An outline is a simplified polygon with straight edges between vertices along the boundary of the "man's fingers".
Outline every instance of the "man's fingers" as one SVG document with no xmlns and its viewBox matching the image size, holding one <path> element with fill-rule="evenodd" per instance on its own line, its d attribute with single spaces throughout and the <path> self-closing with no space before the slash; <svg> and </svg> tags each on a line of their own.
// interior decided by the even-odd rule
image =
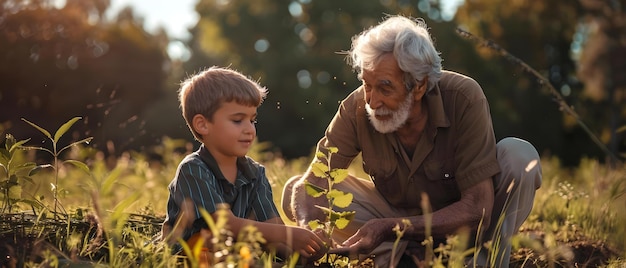
<svg viewBox="0 0 626 268">
<path fill-rule="evenodd" d="M 352 246 L 352 245 L 357 243 L 362 240 L 367 233 L 363 234 L 365 233 L 360 229 L 358 230 L 357 230 L 355 234 L 354 234 L 344 241 L 341 245 L 345 247 L 346 246 Z"/>
</svg>

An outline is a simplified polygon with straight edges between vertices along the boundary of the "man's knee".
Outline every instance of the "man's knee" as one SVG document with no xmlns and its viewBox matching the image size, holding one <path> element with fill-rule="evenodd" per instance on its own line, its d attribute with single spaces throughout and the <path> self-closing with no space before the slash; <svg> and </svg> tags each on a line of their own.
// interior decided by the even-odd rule
<svg viewBox="0 0 626 268">
<path fill-rule="evenodd" d="M 292 204 L 292 200 L 293 196 L 294 188 L 296 184 L 300 179 L 303 175 L 297 175 L 288 179 L 284 186 L 281 199 L 281 206 L 287 218 L 291 220 L 295 220 L 295 217 Z"/>
<path fill-rule="evenodd" d="M 537 189 L 541 186 L 542 181 L 540 157 L 535 147 L 527 141 L 518 138 L 508 137 L 499 141 L 496 146 L 497 148 L 497 157 L 503 173 L 511 172 L 514 179 L 518 181 L 517 183 L 532 183 L 534 188 Z"/>
<path fill-rule="evenodd" d="M 499 141 L 496 146 L 498 151 L 499 157 L 512 157 L 517 158 L 516 160 L 523 162 L 528 162 L 539 159 L 539 155 L 537 151 L 534 146 L 527 141 L 517 138 L 512 137 L 508 137 Z"/>
</svg>

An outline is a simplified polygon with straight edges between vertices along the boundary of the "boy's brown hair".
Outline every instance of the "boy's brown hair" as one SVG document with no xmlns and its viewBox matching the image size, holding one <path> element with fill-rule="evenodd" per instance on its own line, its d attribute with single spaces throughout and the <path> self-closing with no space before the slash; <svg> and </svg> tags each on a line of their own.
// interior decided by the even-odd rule
<svg viewBox="0 0 626 268">
<path fill-rule="evenodd" d="M 241 105 L 245 105 L 257 107 L 262 103 L 267 94 L 267 89 L 261 86 L 256 82 L 234 70 L 227 68 L 213 66 L 205 70 L 188 78 L 182 82 L 178 95 L 182 114 L 188 126 L 196 139 L 201 140 L 200 136 L 193 128 L 192 119 L 197 114 L 203 115 L 207 120 L 212 121 L 214 113 L 220 108 L 223 103 L 233 101 Z"/>
</svg>

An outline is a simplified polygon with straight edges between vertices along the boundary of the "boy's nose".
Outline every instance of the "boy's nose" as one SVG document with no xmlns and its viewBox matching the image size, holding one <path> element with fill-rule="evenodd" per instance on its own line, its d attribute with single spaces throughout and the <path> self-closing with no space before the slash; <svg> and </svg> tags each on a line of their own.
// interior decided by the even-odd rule
<svg viewBox="0 0 626 268">
<path fill-rule="evenodd" d="M 256 128 L 254 123 L 250 122 L 249 125 L 248 123 L 244 129 L 244 133 L 249 134 L 254 134 L 256 132 Z"/>
</svg>

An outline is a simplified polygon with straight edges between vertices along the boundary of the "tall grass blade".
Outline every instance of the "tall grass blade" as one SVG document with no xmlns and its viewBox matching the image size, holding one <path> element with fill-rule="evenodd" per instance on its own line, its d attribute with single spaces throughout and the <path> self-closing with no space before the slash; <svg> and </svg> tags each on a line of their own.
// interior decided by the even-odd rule
<svg viewBox="0 0 626 268">
<path fill-rule="evenodd" d="M 219 229 L 218 229 L 216 224 L 212 216 L 203 208 L 199 208 L 199 211 L 203 219 L 207 224 L 212 234 L 217 234 L 219 233 Z"/>
<path fill-rule="evenodd" d="M 105 193 L 109 193 L 112 191 L 113 187 L 117 181 L 122 172 L 121 168 L 115 168 L 111 173 L 110 172 L 104 181 L 101 186 L 101 192 Z"/>
</svg>

